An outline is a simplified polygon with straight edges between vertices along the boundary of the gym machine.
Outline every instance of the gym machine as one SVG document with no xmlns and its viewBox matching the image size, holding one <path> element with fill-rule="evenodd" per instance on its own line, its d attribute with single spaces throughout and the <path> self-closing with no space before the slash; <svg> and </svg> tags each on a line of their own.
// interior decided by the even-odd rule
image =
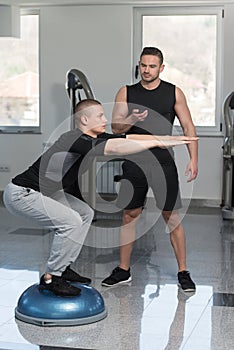
<svg viewBox="0 0 234 350">
<path fill-rule="evenodd" d="M 226 129 L 226 134 L 224 139 L 223 150 L 223 173 L 222 204 L 222 213 L 223 219 L 234 220 L 234 110 L 234 90 L 225 99 L 223 105 L 223 118 L 225 123 Z"/>
<path fill-rule="evenodd" d="M 90 86 L 88 79 L 84 73 L 77 69 L 72 69 L 67 72 L 66 77 L 66 82 L 65 86 L 70 100 L 71 108 L 71 116 L 75 115 L 75 107 L 78 102 L 82 100 L 83 94 L 88 99 L 95 99 L 94 94 Z M 96 170 L 96 160 L 94 160 L 90 168 L 88 178 L 88 186 L 89 190 L 88 197 L 88 203 L 91 207 L 95 209 L 96 205 L 96 176 L 95 178 Z M 74 129 L 75 125 L 74 124 L 74 118 L 71 118 L 71 129 Z M 96 210 L 93 218 L 96 220 Z"/>
<path fill-rule="evenodd" d="M 87 78 L 84 73 L 77 69 L 72 69 L 67 72 L 66 79 L 66 88 L 69 98 L 71 102 L 71 115 L 74 115 L 75 111 L 75 107 L 78 101 L 81 101 L 82 98 L 81 93 L 82 92 L 85 94 L 86 98 L 91 99 L 95 99 L 94 95 L 91 88 Z M 72 117 L 72 122 L 71 129 L 74 129 L 74 121 Z"/>
</svg>

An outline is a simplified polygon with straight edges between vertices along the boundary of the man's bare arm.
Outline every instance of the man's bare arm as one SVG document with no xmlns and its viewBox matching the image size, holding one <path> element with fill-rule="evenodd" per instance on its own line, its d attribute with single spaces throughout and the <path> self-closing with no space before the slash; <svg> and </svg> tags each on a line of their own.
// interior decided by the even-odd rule
<svg viewBox="0 0 234 350">
<path fill-rule="evenodd" d="M 125 155 L 137 153 L 144 151 L 151 148 L 158 147 L 164 148 L 181 145 L 188 144 L 195 141 L 190 140 L 190 137 L 186 140 L 182 140 L 174 139 L 171 136 L 171 140 L 167 140 L 161 141 L 156 138 L 152 137 L 150 137 L 152 138 L 147 140 L 120 139 L 118 138 L 108 139 L 105 146 L 104 151 L 104 155 Z"/>
<path fill-rule="evenodd" d="M 116 95 L 115 102 L 113 109 L 112 116 L 112 132 L 115 134 L 119 134 L 127 132 L 137 121 L 142 121 L 146 118 L 148 114 L 147 110 L 141 112 L 140 113 L 138 109 L 133 109 L 129 115 L 129 111 L 127 101 L 127 90 L 126 86 L 120 88 L 120 89 Z"/>
<path fill-rule="evenodd" d="M 187 103 L 186 99 L 182 91 L 177 86 L 176 91 L 176 101 L 175 108 L 176 114 L 179 120 L 185 136 L 196 136 L 196 131 Z M 198 171 L 198 144 L 197 142 L 193 142 L 189 144 L 188 143 L 188 148 L 190 159 L 190 161 L 186 168 L 185 175 L 189 176 L 187 181 L 189 182 L 193 180 L 197 177 Z"/>
<path fill-rule="evenodd" d="M 171 142 L 171 143 L 173 147 L 173 142 L 178 141 L 197 141 L 199 138 L 197 136 L 193 137 L 194 136 L 189 136 L 181 135 L 183 136 L 177 135 L 179 136 L 173 135 L 174 136 L 168 135 L 157 135 L 139 134 L 128 134 L 130 135 L 126 135 L 127 140 L 128 139 L 137 140 L 150 140 L 155 139 L 162 142 L 167 141 Z"/>
</svg>

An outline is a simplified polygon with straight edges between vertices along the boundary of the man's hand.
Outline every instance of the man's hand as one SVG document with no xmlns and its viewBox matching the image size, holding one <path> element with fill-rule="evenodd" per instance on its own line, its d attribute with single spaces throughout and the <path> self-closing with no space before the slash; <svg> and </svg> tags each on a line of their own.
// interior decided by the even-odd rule
<svg viewBox="0 0 234 350">
<path fill-rule="evenodd" d="M 198 169 L 197 164 L 194 164 L 190 159 L 190 161 L 187 166 L 186 168 L 185 175 L 186 176 L 188 176 L 187 182 L 190 182 L 196 178 L 198 173 Z"/>
<path fill-rule="evenodd" d="M 130 115 L 132 120 L 134 121 L 134 125 L 136 122 L 143 122 L 146 118 L 148 115 L 148 110 L 133 109 L 131 115 Z"/>
</svg>

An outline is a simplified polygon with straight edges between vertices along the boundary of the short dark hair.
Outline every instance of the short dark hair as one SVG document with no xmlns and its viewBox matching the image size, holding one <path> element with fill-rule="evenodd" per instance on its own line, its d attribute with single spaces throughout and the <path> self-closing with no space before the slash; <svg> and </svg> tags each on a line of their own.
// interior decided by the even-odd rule
<svg viewBox="0 0 234 350">
<path fill-rule="evenodd" d="M 160 61 L 160 65 L 163 64 L 163 59 L 164 61 L 163 55 L 160 49 L 159 49 L 155 47 L 144 47 L 140 55 L 140 59 L 143 57 L 141 56 L 148 55 L 153 55 L 158 57 Z"/>
<path fill-rule="evenodd" d="M 99 100 L 91 99 L 84 99 L 80 101 L 76 104 L 75 111 L 77 113 L 78 113 L 83 110 L 86 109 L 87 109 L 94 106 L 95 105 L 101 105 L 101 102 L 97 101 Z"/>
<path fill-rule="evenodd" d="M 75 108 L 75 112 L 73 116 L 76 125 L 77 127 L 80 123 L 80 121 L 81 115 L 85 114 L 85 115 L 89 116 L 91 111 L 92 111 L 94 106 L 101 105 L 101 102 L 97 101 L 99 100 L 91 99 L 83 99 L 76 104 Z"/>
</svg>

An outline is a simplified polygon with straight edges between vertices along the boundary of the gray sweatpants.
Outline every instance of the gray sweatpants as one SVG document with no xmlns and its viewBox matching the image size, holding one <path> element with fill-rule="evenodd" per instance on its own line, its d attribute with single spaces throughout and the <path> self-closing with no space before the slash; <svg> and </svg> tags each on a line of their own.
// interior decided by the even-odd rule
<svg viewBox="0 0 234 350">
<path fill-rule="evenodd" d="M 40 226 L 54 230 L 54 236 L 48 261 L 47 260 L 46 272 L 54 275 L 61 276 L 62 272 L 72 263 L 76 260 L 79 254 L 86 236 L 90 227 L 93 217 L 93 210 L 87 204 L 75 197 L 62 191 L 56 192 L 52 197 L 48 197 L 37 191 L 9 183 L 4 190 L 3 197 L 4 203 L 7 209 L 13 214 L 23 219 L 27 219 Z"/>
</svg>

